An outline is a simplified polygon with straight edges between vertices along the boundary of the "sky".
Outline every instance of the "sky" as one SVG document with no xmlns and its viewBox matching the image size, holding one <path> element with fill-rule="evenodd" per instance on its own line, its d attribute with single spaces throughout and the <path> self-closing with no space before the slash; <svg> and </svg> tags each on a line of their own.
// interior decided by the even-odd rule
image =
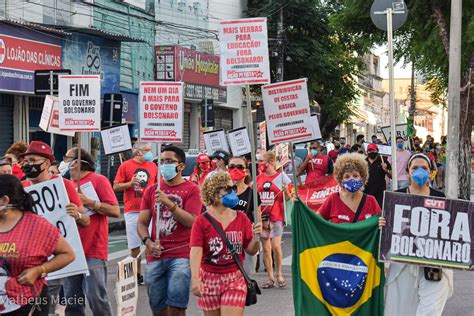
<svg viewBox="0 0 474 316">
<path fill-rule="evenodd" d="M 388 79 L 388 53 L 387 55 L 388 49 L 387 45 L 383 45 L 385 46 L 380 46 L 376 47 L 373 51 L 374 54 L 380 57 L 381 66 L 380 70 L 381 72 L 380 76 L 385 79 Z M 411 63 L 407 64 L 403 69 L 403 63 L 395 64 L 394 73 L 394 78 L 411 78 Z"/>
</svg>

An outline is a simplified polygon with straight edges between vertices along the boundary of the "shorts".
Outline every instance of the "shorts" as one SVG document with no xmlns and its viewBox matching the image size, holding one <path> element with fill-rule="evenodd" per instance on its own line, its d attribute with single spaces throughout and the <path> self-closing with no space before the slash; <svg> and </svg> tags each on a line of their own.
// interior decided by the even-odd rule
<svg viewBox="0 0 474 316">
<path fill-rule="evenodd" d="M 125 213 L 124 218 L 125 216 L 126 231 L 128 247 L 128 249 L 133 249 L 138 248 L 142 245 L 142 241 L 139 235 L 138 234 L 137 227 L 137 223 L 140 212 L 127 212 L 129 213 Z"/>
<path fill-rule="evenodd" d="M 201 269 L 199 275 L 202 285 L 202 297 L 198 299 L 198 307 L 204 311 L 211 311 L 220 309 L 223 306 L 244 308 L 247 294 L 247 285 L 240 271 L 236 271 L 227 273 L 215 273 L 207 272 Z"/>
<path fill-rule="evenodd" d="M 283 232 L 283 222 L 281 221 L 278 221 L 274 222 L 270 222 L 270 226 L 269 229 L 263 229 L 261 236 L 261 238 L 266 239 L 273 239 L 273 238 L 282 236 Z"/>
</svg>

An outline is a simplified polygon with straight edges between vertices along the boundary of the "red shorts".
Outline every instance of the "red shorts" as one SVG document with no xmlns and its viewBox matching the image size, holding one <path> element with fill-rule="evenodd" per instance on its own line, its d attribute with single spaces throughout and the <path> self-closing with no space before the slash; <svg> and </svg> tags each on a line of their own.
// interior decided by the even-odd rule
<svg viewBox="0 0 474 316">
<path fill-rule="evenodd" d="M 200 279 L 202 283 L 202 297 L 198 299 L 198 307 L 204 311 L 210 311 L 217 310 L 224 306 L 244 308 L 247 294 L 247 288 L 245 280 L 240 271 L 231 272 L 222 274 L 207 272 L 201 269 L 200 272 Z"/>
</svg>

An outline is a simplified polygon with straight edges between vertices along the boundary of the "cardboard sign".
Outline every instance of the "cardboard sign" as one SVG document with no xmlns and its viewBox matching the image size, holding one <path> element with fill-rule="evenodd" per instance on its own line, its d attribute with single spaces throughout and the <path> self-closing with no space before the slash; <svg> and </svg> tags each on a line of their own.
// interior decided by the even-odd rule
<svg viewBox="0 0 474 316">
<path fill-rule="evenodd" d="M 59 75 L 59 127 L 61 130 L 78 131 L 100 131 L 101 125 L 101 115 L 100 88 L 101 86 L 100 75 Z"/>
<path fill-rule="evenodd" d="M 409 138 L 406 131 L 407 129 L 407 124 L 397 124 L 396 127 L 396 137 L 400 136 L 403 137 L 404 141 L 404 149 L 410 151 L 411 151 L 411 147 Z M 387 143 L 387 144 L 391 144 L 391 128 L 390 126 L 386 126 L 381 128 L 382 132 Z"/>
<path fill-rule="evenodd" d="M 67 214 L 65 205 L 69 204 L 69 198 L 62 178 L 59 177 L 54 179 L 34 185 L 26 187 L 25 190 L 30 193 L 33 199 L 34 203 L 33 211 L 38 215 L 43 217 L 60 230 L 61 233 L 73 250 L 75 254 L 75 260 L 64 268 L 52 273 L 48 274 L 47 281 L 79 274 L 84 274 L 89 275 L 89 272 L 77 226 L 74 218 Z"/>
<path fill-rule="evenodd" d="M 242 127 L 228 132 L 229 142 L 230 147 L 232 152 L 232 155 L 236 157 L 245 155 L 251 153 L 251 146 L 247 129 L 246 127 Z"/>
<path fill-rule="evenodd" d="M 270 73 L 268 51 L 267 18 L 252 18 L 247 19 L 220 21 L 219 25 L 220 61 L 220 84 L 224 86 L 233 85 L 258 84 L 265 84 L 270 83 L 271 78 Z"/>
<path fill-rule="evenodd" d="M 157 82 L 140 82 L 140 90 L 139 99 L 140 103 L 139 108 L 140 139 L 144 141 L 174 143 L 179 143 L 183 141 L 183 123 L 184 119 L 183 112 L 183 82 Z"/>
<path fill-rule="evenodd" d="M 87 198 L 92 200 L 95 201 L 100 202 L 100 199 L 91 181 L 81 185 L 81 191 Z M 90 216 L 96 214 L 92 209 L 88 208 L 86 208 L 86 214 Z"/>
<path fill-rule="evenodd" d="M 204 140 L 206 148 L 206 151 L 210 154 L 214 153 L 215 151 L 220 149 L 229 152 L 229 148 L 224 130 L 220 130 L 204 132 L 203 137 L 204 135 Z"/>
<path fill-rule="evenodd" d="M 319 124 L 318 117 L 315 113 L 314 115 L 311 115 L 311 120 L 310 118 L 313 134 L 313 139 L 321 139 L 322 137 Z"/>
<path fill-rule="evenodd" d="M 75 133 L 74 131 L 61 131 L 59 128 L 59 98 L 49 95 L 45 96 L 45 100 L 41 117 L 39 127 L 45 131 L 49 133 L 63 135 L 67 136 L 74 137 Z"/>
<path fill-rule="evenodd" d="M 131 139 L 127 123 L 123 125 L 109 128 L 108 128 L 101 131 L 101 136 L 105 154 L 108 155 L 122 152 L 130 150 L 132 147 L 131 143 Z"/>
<path fill-rule="evenodd" d="M 260 152 L 264 152 L 267 151 L 267 144 L 266 139 L 267 135 L 266 130 L 266 122 L 264 121 L 260 123 L 259 124 L 259 148 Z"/>
<path fill-rule="evenodd" d="M 391 156 L 391 146 L 385 145 L 376 144 L 379 150 L 379 154 L 385 156 Z M 364 151 L 367 152 L 367 148 L 370 143 L 364 143 Z"/>
<path fill-rule="evenodd" d="M 436 197 L 404 194 L 385 191 L 383 209 L 383 213 L 386 220 L 386 226 L 381 230 L 380 253 L 379 261 L 390 262 L 400 262 L 425 266 L 440 267 L 474 270 L 474 251 L 471 246 L 471 237 L 474 232 L 474 203 L 463 200 L 453 200 Z"/>
<path fill-rule="evenodd" d="M 283 143 L 275 146 L 276 161 L 282 166 L 286 166 L 289 160 L 289 148 L 287 143 Z"/>
<path fill-rule="evenodd" d="M 307 80 L 307 78 L 267 85 L 262 87 L 262 93 L 269 141 L 271 145 L 285 142 L 309 140 L 313 139 L 313 128 L 311 124 L 311 120 L 308 95 L 307 90 Z"/>
<path fill-rule="evenodd" d="M 116 293 L 117 311 L 117 315 L 122 316 L 133 316 L 137 314 L 138 291 L 137 276 L 137 258 L 128 257 L 118 262 L 118 276 L 116 284 Z"/>
</svg>

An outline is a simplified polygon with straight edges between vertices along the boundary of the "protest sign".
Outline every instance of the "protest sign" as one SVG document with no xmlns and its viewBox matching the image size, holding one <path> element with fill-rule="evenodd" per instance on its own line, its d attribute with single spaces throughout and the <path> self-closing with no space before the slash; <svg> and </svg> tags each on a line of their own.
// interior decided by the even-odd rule
<svg viewBox="0 0 474 316">
<path fill-rule="evenodd" d="M 100 198 L 99 198 L 97 193 L 92 183 L 93 182 L 88 182 L 84 184 L 83 183 L 80 187 L 81 189 L 81 193 L 85 195 L 87 198 L 92 200 L 93 201 L 100 202 Z M 96 214 L 92 209 L 88 208 L 86 208 L 86 214 L 90 216 Z"/>
<path fill-rule="evenodd" d="M 140 140 L 147 141 L 173 143 L 179 143 L 183 141 L 183 123 L 184 119 L 183 112 L 183 82 L 165 82 L 153 81 L 151 82 L 140 82 L 140 92 L 139 96 L 140 106 L 139 112 Z"/>
<path fill-rule="evenodd" d="M 400 262 L 425 266 L 444 267 L 473 270 L 474 252 L 471 247 L 471 235 L 474 229 L 474 203 L 462 200 L 453 200 L 437 197 L 404 194 L 385 191 L 383 209 L 383 213 L 386 220 L 386 225 L 381 231 L 380 254 L 379 261 L 390 262 Z"/>
<path fill-rule="evenodd" d="M 315 113 L 314 115 L 311 115 L 311 123 L 313 134 L 313 139 L 318 139 L 322 138 L 322 137 L 319 124 L 318 117 Z"/>
<path fill-rule="evenodd" d="M 122 316 L 132 316 L 136 315 L 137 311 L 138 294 L 137 273 L 137 258 L 128 257 L 118 262 L 118 278 L 116 284 L 116 293 L 117 311 L 117 315 Z"/>
<path fill-rule="evenodd" d="M 391 150 L 391 146 L 385 145 L 376 144 L 379 150 L 379 154 L 385 156 L 390 156 L 392 155 Z M 367 152 L 368 145 L 371 143 L 364 143 L 364 151 Z"/>
<path fill-rule="evenodd" d="M 311 121 L 307 88 L 307 80 L 307 78 L 267 85 L 262 87 L 262 93 L 269 141 L 271 145 L 286 142 L 308 140 L 313 139 L 313 130 L 311 125 Z"/>
<path fill-rule="evenodd" d="M 108 155 L 126 151 L 132 148 L 130 135 L 128 125 L 124 124 L 119 126 L 103 129 L 101 132 L 101 136 L 105 154 Z"/>
<path fill-rule="evenodd" d="M 39 127 L 44 131 L 49 133 L 56 134 L 73 137 L 76 133 L 73 131 L 61 131 L 59 128 L 59 99 L 60 98 L 48 95 L 45 98 L 45 100 L 41 117 Z"/>
<path fill-rule="evenodd" d="M 224 86 L 233 85 L 258 84 L 265 84 L 270 83 L 270 72 L 268 51 L 267 18 L 252 18 L 247 19 L 220 21 L 219 26 L 220 60 L 220 84 Z"/>
<path fill-rule="evenodd" d="M 75 254 L 75 260 L 65 267 L 55 272 L 48 274 L 47 281 L 79 274 L 84 274 L 89 275 L 88 268 L 83 249 L 77 226 L 74 218 L 67 214 L 65 205 L 69 204 L 69 198 L 62 178 L 58 177 L 48 181 L 26 187 L 25 190 L 30 193 L 33 199 L 34 203 L 33 211 L 38 215 L 43 217 L 60 230 L 61 233 L 73 250 Z"/>
<path fill-rule="evenodd" d="M 264 121 L 260 123 L 259 124 L 259 148 L 260 152 L 264 152 L 267 151 L 267 147 L 266 136 L 267 138 L 266 129 L 266 122 Z"/>
<path fill-rule="evenodd" d="M 411 151 L 411 147 L 409 138 L 407 134 L 407 124 L 397 124 L 396 127 L 396 137 L 400 136 L 403 137 L 404 141 L 404 149 L 410 151 Z M 391 128 L 390 126 L 386 126 L 381 128 L 383 134 L 385 139 L 388 144 L 391 144 Z"/>
<path fill-rule="evenodd" d="M 100 90 L 101 83 L 99 75 L 59 75 L 59 127 L 61 130 L 78 131 L 100 131 L 101 123 L 101 113 Z"/>
<path fill-rule="evenodd" d="M 276 160 L 282 166 L 286 166 L 289 160 L 289 148 L 287 143 L 283 143 L 275 146 L 275 150 Z"/>
<path fill-rule="evenodd" d="M 204 135 L 204 140 L 207 152 L 210 154 L 214 153 L 215 151 L 220 149 L 229 152 L 229 149 L 225 133 L 223 129 L 218 130 L 205 132 L 204 131 L 203 137 Z"/>
<path fill-rule="evenodd" d="M 242 156 L 251 153 L 251 146 L 246 126 L 241 128 L 235 129 L 228 132 L 229 143 L 233 156 Z"/>
<path fill-rule="evenodd" d="M 313 211 L 317 212 L 326 199 L 331 194 L 335 192 L 339 192 L 341 189 L 336 181 L 333 176 L 327 176 L 317 182 L 301 185 L 298 186 L 298 191 L 301 202 L 302 201 L 310 207 Z"/>
</svg>

